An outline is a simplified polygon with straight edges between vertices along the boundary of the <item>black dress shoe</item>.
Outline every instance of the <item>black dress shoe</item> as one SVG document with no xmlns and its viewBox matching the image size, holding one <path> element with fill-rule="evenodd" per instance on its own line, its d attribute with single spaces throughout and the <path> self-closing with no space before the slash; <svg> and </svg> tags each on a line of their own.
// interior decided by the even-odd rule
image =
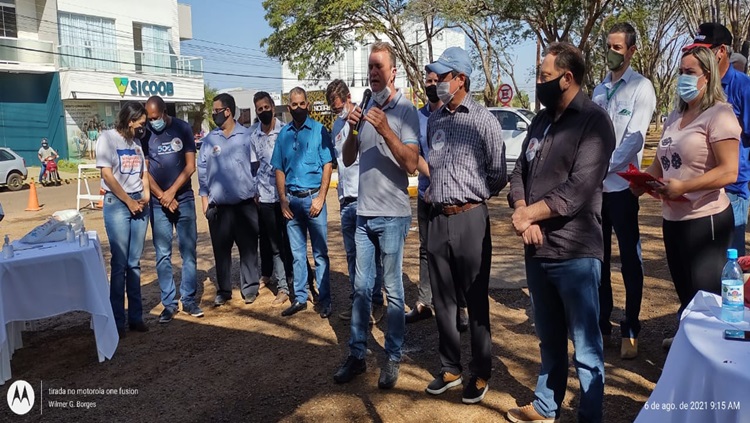
<svg viewBox="0 0 750 423">
<path fill-rule="evenodd" d="M 322 306 L 319 313 L 320 317 L 324 319 L 329 318 L 332 313 L 332 309 L 330 305 L 328 306 Z"/>
<path fill-rule="evenodd" d="M 364 373 L 366 370 L 366 361 L 363 359 L 358 359 L 353 356 L 348 356 L 346 360 L 333 376 L 334 381 L 339 384 L 346 383 L 352 380 L 356 375 Z"/>
<path fill-rule="evenodd" d="M 413 323 L 430 318 L 433 314 L 431 308 L 426 306 L 420 306 L 416 306 L 410 311 L 405 315 L 405 323 L 409 324 Z"/>
<path fill-rule="evenodd" d="M 290 307 L 289 307 L 283 311 L 282 311 L 281 315 L 285 317 L 293 315 L 303 310 L 307 309 L 307 303 L 299 303 L 299 302 L 295 300 Z"/>
<path fill-rule="evenodd" d="M 136 323 L 133 323 L 129 324 L 129 329 L 132 331 L 143 332 L 147 332 L 150 330 L 149 329 L 144 322 L 140 322 Z"/>
<path fill-rule="evenodd" d="M 229 300 L 220 295 L 217 295 L 215 298 L 214 302 L 214 306 L 217 307 L 224 305 Z"/>
</svg>

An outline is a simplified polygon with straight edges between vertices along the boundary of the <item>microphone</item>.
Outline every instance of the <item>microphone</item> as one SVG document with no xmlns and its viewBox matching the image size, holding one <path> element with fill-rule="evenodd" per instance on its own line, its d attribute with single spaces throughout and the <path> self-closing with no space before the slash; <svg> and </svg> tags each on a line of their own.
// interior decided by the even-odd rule
<svg viewBox="0 0 750 423">
<path fill-rule="evenodd" d="M 362 111 L 362 115 L 352 132 L 354 136 L 358 135 L 361 126 L 364 119 L 364 111 L 367 104 L 370 100 L 373 92 L 369 88 L 365 90 L 362 101 L 359 107 Z"/>
</svg>

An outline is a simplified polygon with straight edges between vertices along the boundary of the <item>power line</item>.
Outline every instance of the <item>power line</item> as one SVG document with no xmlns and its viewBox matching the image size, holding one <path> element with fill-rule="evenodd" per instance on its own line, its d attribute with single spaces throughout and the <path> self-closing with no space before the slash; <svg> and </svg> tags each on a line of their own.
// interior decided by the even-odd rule
<svg viewBox="0 0 750 423">
<path fill-rule="evenodd" d="M 90 57 L 66 53 L 57 52 L 53 52 L 16 46 L 5 46 L 8 48 L 39 53 L 55 55 L 56 56 L 76 58 L 90 60 L 119 64 L 138 66 L 144 64 L 102 58 Z M 271 76 L 230 73 L 201 70 L 195 70 L 190 72 L 196 73 L 214 75 L 235 77 L 244 78 L 251 78 L 275 80 L 303 81 L 315 83 L 320 82 L 320 80 L 277 77 Z M 144 65 L 149 68 L 158 69 L 174 70 L 174 68 L 172 67 L 156 65 Z"/>
</svg>

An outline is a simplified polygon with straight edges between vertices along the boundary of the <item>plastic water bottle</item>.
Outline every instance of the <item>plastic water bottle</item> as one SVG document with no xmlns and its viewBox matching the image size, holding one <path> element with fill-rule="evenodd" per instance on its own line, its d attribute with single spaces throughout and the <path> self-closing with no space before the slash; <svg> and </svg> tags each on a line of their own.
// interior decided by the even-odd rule
<svg viewBox="0 0 750 423">
<path fill-rule="evenodd" d="M 82 226 L 82 230 L 79 236 L 79 246 L 83 248 L 87 247 L 89 244 L 89 239 L 88 234 L 85 228 L 85 227 Z"/>
<path fill-rule="evenodd" d="M 5 234 L 4 243 L 2 248 L 2 252 L 3 258 L 8 259 L 12 258 L 14 256 L 14 252 L 13 245 L 10 243 L 9 236 Z"/>
<path fill-rule="evenodd" d="M 66 237 L 66 242 L 72 243 L 76 241 L 75 233 L 72 226 L 73 225 L 67 224 Z"/>
<path fill-rule="evenodd" d="M 738 254 L 736 249 L 727 249 L 727 262 L 724 267 L 721 277 L 722 289 L 722 304 L 721 319 L 728 323 L 738 323 L 743 321 L 744 311 L 743 273 L 737 261 Z"/>
</svg>

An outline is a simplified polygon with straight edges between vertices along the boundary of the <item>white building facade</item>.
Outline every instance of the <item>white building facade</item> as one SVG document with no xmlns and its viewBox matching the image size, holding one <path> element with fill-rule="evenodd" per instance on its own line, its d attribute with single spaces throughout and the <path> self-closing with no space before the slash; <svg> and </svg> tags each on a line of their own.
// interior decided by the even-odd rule
<svg viewBox="0 0 750 423">
<path fill-rule="evenodd" d="M 102 130 L 112 128 L 121 105 L 127 100 L 144 101 L 153 95 L 160 95 L 167 103 L 169 114 L 185 119 L 180 112 L 185 106 L 204 102 L 203 61 L 198 57 L 180 56 L 180 41 L 190 39 L 192 35 L 191 8 L 174 0 L 57 0 L 57 21 L 59 38 L 57 47 L 61 97 L 64 109 L 66 134 L 71 158 L 84 158 L 86 149 Z"/>
</svg>

